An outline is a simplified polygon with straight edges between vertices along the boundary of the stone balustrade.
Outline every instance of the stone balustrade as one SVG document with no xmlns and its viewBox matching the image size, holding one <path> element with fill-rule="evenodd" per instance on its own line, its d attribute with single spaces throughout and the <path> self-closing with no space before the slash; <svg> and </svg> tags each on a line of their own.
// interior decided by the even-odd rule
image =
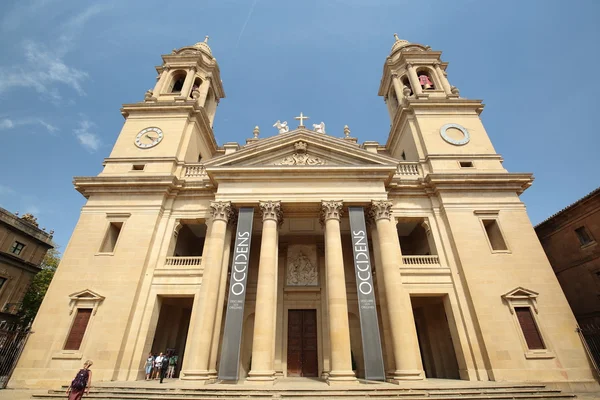
<svg viewBox="0 0 600 400">
<path fill-rule="evenodd" d="M 436 266 L 440 264 L 438 255 L 411 255 L 409 256 L 402 256 L 404 266 L 405 265 L 436 265 Z"/>
<path fill-rule="evenodd" d="M 203 164 L 199 164 L 193 165 L 194 164 L 185 166 L 183 177 L 186 178 L 201 178 L 207 176 L 207 174 L 205 168 Z"/>
<path fill-rule="evenodd" d="M 419 163 L 417 162 L 402 162 L 398 164 L 396 174 L 405 176 L 407 175 L 412 176 L 417 176 L 421 175 L 419 169 Z"/>
<path fill-rule="evenodd" d="M 171 267 L 175 266 L 188 267 L 199 267 L 202 262 L 202 256 L 186 256 L 184 257 L 174 256 L 172 257 L 166 257 L 165 266 L 169 266 Z"/>
</svg>

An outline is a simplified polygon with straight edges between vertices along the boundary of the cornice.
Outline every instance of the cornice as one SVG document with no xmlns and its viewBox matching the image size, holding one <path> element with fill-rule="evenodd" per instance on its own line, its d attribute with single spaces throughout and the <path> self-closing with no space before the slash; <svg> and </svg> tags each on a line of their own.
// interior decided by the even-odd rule
<svg viewBox="0 0 600 400">
<path fill-rule="evenodd" d="M 514 191 L 520 194 L 530 186 L 534 179 L 532 173 L 430 173 L 424 179 L 425 185 L 436 192 L 443 191 L 449 191 L 466 190 L 471 191 L 500 190 L 509 190 Z"/>
<path fill-rule="evenodd" d="M 286 167 L 276 166 L 240 167 L 206 167 L 206 170 L 212 182 L 216 185 L 220 182 L 237 182 L 242 179 L 245 181 L 286 181 L 290 182 L 295 181 L 305 181 L 338 180 L 371 181 L 377 179 L 382 180 L 386 186 L 393 177 L 396 171 L 396 165 L 362 165 L 350 166 L 352 165 L 338 166 L 319 165 L 321 166 L 284 166 Z"/>
<path fill-rule="evenodd" d="M 83 196 L 87 198 L 93 193 L 133 193 L 137 194 L 142 193 L 147 194 L 151 193 L 164 194 L 168 194 L 175 190 L 181 188 L 181 183 L 174 175 L 164 176 L 139 176 L 131 177 L 122 176 L 74 177 L 73 182 L 75 189 L 79 191 Z"/>
</svg>

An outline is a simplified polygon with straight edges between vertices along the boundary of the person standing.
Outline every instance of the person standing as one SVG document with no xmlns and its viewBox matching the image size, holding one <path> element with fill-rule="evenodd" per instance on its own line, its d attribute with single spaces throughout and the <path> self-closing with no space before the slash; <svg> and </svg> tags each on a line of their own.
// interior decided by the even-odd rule
<svg viewBox="0 0 600 400">
<path fill-rule="evenodd" d="M 145 366 L 146 380 L 150 380 L 154 366 L 154 357 L 152 353 L 149 353 L 146 362 Z"/>
<path fill-rule="evenodd" d="M 164 357 L 162 352 L 160 352 L 158 356 L 155 358 L 154 362 L 154 366 L 153 379 L 159 379 L 160 374 Z"/>
<path fill-rule="evenodd" d="M 175 376 L 175 370 L 177 365 L 178 357 L 176 353 L 169 358 L 169 367 L 167 373 L 167 378 L 174 378 Z"/>
<path fill-rule="evenodd" d="M 163 380 L 167 372 L 167 371 L 169 364 L 169 356 L 167 355 L 163 357 L 163 358 L 160 371 L 160 383 L 163 383 Z"/>
<path fill-rule="evenodd" d="M 94 362 L 88 359 L 84 364 L 82 369 L 79 370 L 66 392 L 69 400 L 81 400 L 84 394 L 88 394 L 91 386 L 92 373 L 90 368 Z"/>
</svg>

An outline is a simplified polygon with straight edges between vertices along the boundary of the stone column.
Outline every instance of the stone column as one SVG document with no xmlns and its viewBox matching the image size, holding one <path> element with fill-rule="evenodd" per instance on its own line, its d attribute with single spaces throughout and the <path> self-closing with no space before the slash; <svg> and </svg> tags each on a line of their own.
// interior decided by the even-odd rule
<svg viewBox="0 0 600 400">
<path fill-rule="evenodd" d="M 328 308 L 329 314 L 329 329 L 331 352 L 331 369 L 328 379 L 328 384 L 358 382 L 352 370 L 350 338 L 346 289 L 340 227 L 340 219 L 343 205 L 342 201 L 322 201 L 321 210 L 321 218 L 325 228 L 325 248 Z"/>
<path fill-rule="evenodd" d="M 403 93 L 402 86 L 402 85 L 399 78 L 395 73 L 393 76 L 392 74 L 392 80 L 394 88 L 398 102 L 404 97 L 405 97 Z"/>
<path fill-rule="evenodd" d="M 441 84 L 444 90 L 447 95 L 452 94 L 451 89 L 451 87 L 447 78 L 444 72 L 441 68 L 441 66 L 439 62 L 435 62 L 434 65 L 436 73 L 438 80 Z"/>
<path fill-rule="evenodd" d="M 237 216 L 234 212 L 228 222 L 228 227 L 226 233 L 221 273 L 219 281 L 219 290 L 218 294 L 216 312 L 211 349 L 209 365 L 209 369 L 211 376 L 216 377 L 217 373 L 216 365 L 218 360 L 219 346 L 222 322 L 225 305 L 225 297 L 227 289 L 226 285 L 228 272 L 232 238 L 233 234 L 236 230 Z"/>
<path fill-rule="evenodd" d="M 158 81 L 155 86 L 153 90 L 153 96 L 158 97 L 161 93 L 164 87 L 164 85 L 166 81 L 170 71 L 169 67 L 164 67 L 162 71 Z"/>
<path fill-rule="evenodd" d="M 260 201 L 259 205 L 263 220 L 263 224 L 260 255 L 256 298 L 254 331 L 252 353 L 252 367 L 247 380 L 261 382 L 273 382 L 275 378 L 274 363 L 274 347 L 276 327 L 275 321 L 277 306 L 277 300 L 276 295 L 278 266 L 277 259 L 278 225 L 282 220 L 281 201 Z"/>
<path fill-rule="evenodd" d="M 402 262 L 402 256 L 395 224 L 392 220 L 391 211 L 392 202 L 386 201 L 373 201 L 371 209 L 372 217 L 376 222 L 381 259 L 381 268 L 378 267 L 378 283 L 380 279 L 384 283 L 388 314 L 391 330 L 391 337 L 395 363 L 395 370 L 393 374 L 393 380 L 419 380 L 424 378 L 419 353 L 419 346 L 411 303 L 409 294 L 402 285 L 399 267 Z"/>
<path fill-rule="evenodd" d="M 207 96 L 210 86 L 210 76 L 208 76 L 203 79 L 201 84 L 199 88 L 199 90 L 198 105 L 203 106 L 205 106 Z"/>
<path fill-rule="evenodd" d="M 423 91 L 419 82 L 419 80 L 414 67 L 411 63 L 407 63 L 408 78 L 413 88 L 413 91 L 416 95 L 423 94 Z"/>
<path fill-rule="evenodd" d="M 186 99 L 186 100 L 190 98 L 190 94 L 192 85 L 195 77 L 196 69 L 195 67 L 191 67 L 188 71 L 182 87 L 181 93 L 180 93 L 182 98 Z"/>
<path fill-rule="evenodd" d="M 228 221 L 232 214 L 232 207 L 230 202 L 212 201 L 211 206 L 213 219 L 208 247 L 204 252 L 202 263 L 204 267 L 204 273 L 198 301 L 193 305 L 199 309 L 193 313 L 194 319 L 190 321 L 190 325 L 194 325 L 194 336 L 188 340 L 181 379 L 192 380 L 205 380 L 209 378 L 208 368 L 216 313 L 218 294 L 227 226 Z"/>
<path fill-rule="evenodd" d="M 381 256 L 378 233 L 376 224 L 372 217 L 373 215 L 370 211 L 367 215 L 367 223 L 370 230 L 370 234 L 373 250 L 373 254 L 376 277 L 376 281 L 378 297 L 381 313 L 381 319 L 383 331 L 382 334 L 383 340 L 382 340 L 384 356 L 386 376 L 389 375 L 393 376 L 394 367 L 393 358 L 393 349 L 391 341 L 391 333 L 390 324 L 387 311 L 388 303 L 385 294 L 385 288 L 383 280 L 382 265 Z"/>
</svg>

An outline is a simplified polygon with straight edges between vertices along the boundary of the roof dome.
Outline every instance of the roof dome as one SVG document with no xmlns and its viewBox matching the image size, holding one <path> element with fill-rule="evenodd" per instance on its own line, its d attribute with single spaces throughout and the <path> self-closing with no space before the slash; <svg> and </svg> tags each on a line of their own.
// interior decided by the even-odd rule
<svg viewBox="0 0 600 400">
<path fill-rule="evenodd" d="M 198 49 L 211 56 L 212 56 L 212 52 L 209 46 L 208 47 L 208 42 L 209 36 L 206 36 L 204 41 L 196 43 L 193 47 L 197 48 Z"/>
<path fill-rule="evenodd" d="M 408 41 L 399 39 L 398 35 L 395 32 L 394 36 L 395 38 L 395 42 L 393 46 L 392 45 L 391 53 L 393 53 L 410 44 L 412 44 Z"/>
</svg>

